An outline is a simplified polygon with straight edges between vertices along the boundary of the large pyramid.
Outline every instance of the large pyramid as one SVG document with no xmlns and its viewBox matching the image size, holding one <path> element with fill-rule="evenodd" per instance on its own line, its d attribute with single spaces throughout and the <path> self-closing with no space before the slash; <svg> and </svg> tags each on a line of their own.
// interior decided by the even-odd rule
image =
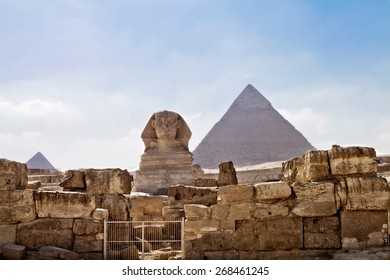
<svg viewBox="0 0 390 280">
<path fill-rule="evenodd" d="M 28 169 L 51 170 L 55 170 L 55 168 L 47 159 L 42 153 L 38 152 L 30 159 L 29 159 L 26 163 Z"/>
<path fill-rule="evenodd" d="M 194 159 L 194 163 L 200 164 L 202 168 L 217 168 L 221 162 L 229 161 L 233 161 L 235 166 L 243 166 L 275 161 L 287 160 L 297 156 L 301 155 L 307 151 L 315 149 L 301 133 L 273 108 L 270 102 L 255 88 L 249 84 L 241 93 L 233 103 L 224 115 L 213 127 L 193 152 Z"/>
</svg>

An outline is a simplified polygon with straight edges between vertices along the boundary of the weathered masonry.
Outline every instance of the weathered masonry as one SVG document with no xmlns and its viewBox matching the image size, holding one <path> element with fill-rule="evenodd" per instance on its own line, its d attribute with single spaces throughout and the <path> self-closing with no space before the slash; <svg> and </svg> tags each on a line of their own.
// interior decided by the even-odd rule
<svg viewBox="0 0 390 280">
<path fill-rule="evenodd" d="M 283 164 L 283 180 L 279 182 L 263 183 L 252 185 L 233 185 L 221 187 L 215 190 L 217 199 L 207 205 L 197 203 L 184 205 L 186 219 L 185 228 L 185 258 L 190 259 L 292 259 L 331 258 L 342 249 L 362 249 L 388 246 L 389 236 L 388 225 L 390 202 L 390 190 L 388 182 L 383 178 L 377 176 L 377 164 L 374 160 L 375 149 L 363 147 L 351 147 L 345 148 L 334 146 L 330 151 L 312 151 Z M 383 258 L 390 258 L 389 247 Z"/>
<path fill-rule="evenodd" d="M 196 180 L 199 186 L 176 185 L 168 187 L 168 195 L 136 195 L 131 193 L 133 177 L 124 169 L 101 169 L 69 170 L 61 185 L 62 191 L 29 190 L 27 182 L 27 169 L 25 164 L 0 159 L 0 258 L 13 259 L 103 259 L 104 220 L 115 221 L 127 221 L 114 232 L 116 241 L 126 241 L 129 245 L 109 245 L 107 252 L 113 259 L 138 259 L 142 257 L 153 259 L 262 259 L 317 259 L 348 258 L 347 252 L 372 252 L 360 258 L 390 259 L 389 230 L 390 188 L 387 180 L 379 176 L 374 148 L 364 147 L 345 147 L 333 146 L 329 151 L 310 151 L 300 157 L 283 163 L 281 181 L 238 185 L 230 178 L 228 184 L 200 178 Z M 170 230 L 163 222 L 180 220 L 184 217 L 184 250 L 180 253 L 172 242 L 159 242 L 167 237 L 179 242 L 180 237 L 179 229 Z"/>
</svg>

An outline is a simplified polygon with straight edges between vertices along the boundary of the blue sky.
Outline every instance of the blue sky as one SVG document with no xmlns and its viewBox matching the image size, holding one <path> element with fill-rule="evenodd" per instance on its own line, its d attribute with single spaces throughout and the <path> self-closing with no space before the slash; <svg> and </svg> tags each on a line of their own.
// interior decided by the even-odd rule
<svg viewBox="0 0 390 280">
<path fill-rule="evenodd" d="M 252 84 L 318 149 L 328 149 L 333 144 L 374 146 L 379 154 L 390 154 L 390 78 L 390 1 L 298 1 L 259 1 L 123 0 L 50 0 L 0 0 L 0 157 L 25 162 L 39 150 L 58 168 L 65 169 L 88 167 L 102 168 L 106 167 L 137 168 L 143 149 L 140 133 L 152 113 L 166 109 L 177 111 L 185 118 L 193 133 L 190 145 L 192 151 L 248 83 Z"/>
</svg>

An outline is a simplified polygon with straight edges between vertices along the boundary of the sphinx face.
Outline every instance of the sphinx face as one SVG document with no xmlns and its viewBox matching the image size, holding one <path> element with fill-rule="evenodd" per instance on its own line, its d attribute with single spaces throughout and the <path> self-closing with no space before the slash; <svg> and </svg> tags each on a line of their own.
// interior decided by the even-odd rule
<svg viewBox="0 0 390 280">
<path fill-rule="evenodd" d="M 152 121 L 152 125 L 155 130 L 157 138 L 158 139 L 171 140 L 175 140 L 176 138 L 177 131 L 181 124 L 177 114 L 173 112 L 164 111 L 164 112 L 155 113 L 155 118 L 153 123 Z"/>
</svg>

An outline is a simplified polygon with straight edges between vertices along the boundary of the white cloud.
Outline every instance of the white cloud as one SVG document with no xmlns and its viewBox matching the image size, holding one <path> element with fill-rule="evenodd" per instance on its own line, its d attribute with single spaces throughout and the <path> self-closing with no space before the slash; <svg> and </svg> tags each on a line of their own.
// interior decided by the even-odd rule
<svg viewBox="0 0 390 280">
<path fill-rule="evenodd" d="M 311 108 L 303 108 L 303 109 L 296 111 L 289 110 L 285 109 L 277 109 L 280 114 L 284 117 L 291 123 L 300 131 L 304 134 L 306 132 L 311 134 L 316 133 L 321 135 L 325 135 L 329 131 L 330 127 L 330 117 L 324 114 L 316 112 Z"/>
<path fill-rule="evenodd" d="M 15 113 L 28 115 L 33 116 L 39 116 L 54 113 L 66 113 L 70 111 L 65 105 L 60 102 L 50 102 L 42 100 L 28 100 L 30 101 L 25 101 L 11 108 Z"/>
</svg>

